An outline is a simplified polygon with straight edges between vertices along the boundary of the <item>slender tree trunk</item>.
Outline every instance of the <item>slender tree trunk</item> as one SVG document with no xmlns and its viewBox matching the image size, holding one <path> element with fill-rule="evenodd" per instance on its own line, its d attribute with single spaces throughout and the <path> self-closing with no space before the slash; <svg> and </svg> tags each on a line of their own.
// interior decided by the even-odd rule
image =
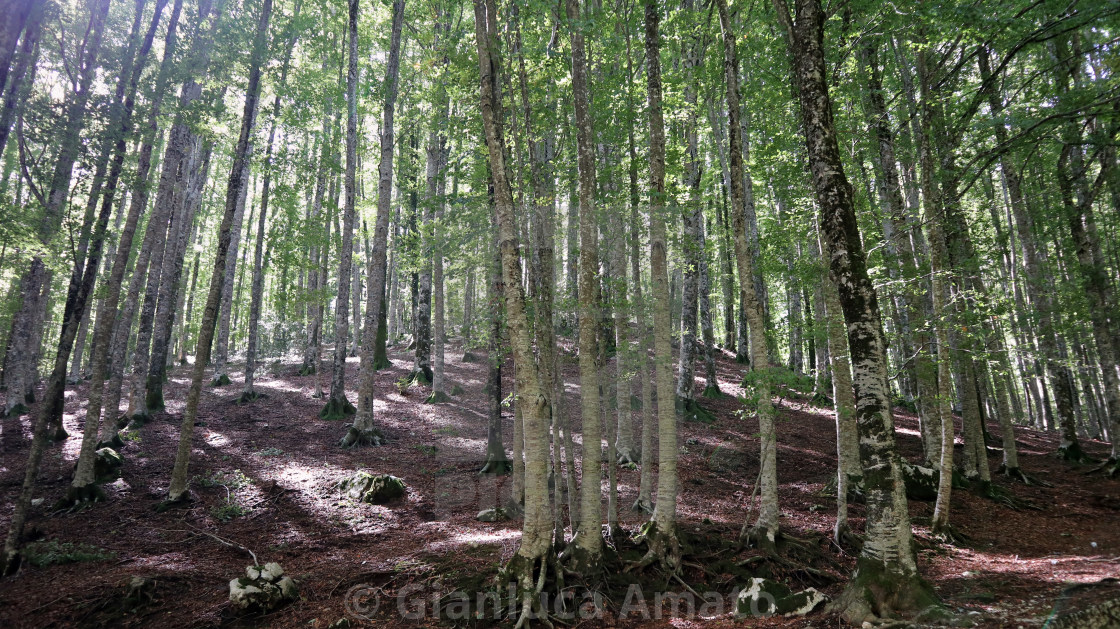
<svg viewBox="0 0 1120 629">
<path fill-rule="evenodd" d="M 744 531 L 755 543 L 772 546 L 778 533 L 779 523 L 776 458 L 777 454 L 776 433 L 769 381 L 769 360 L 766 338 L 764 309 L 755 282 L 755 254 L 747 239 L 748 227 L 745 213 L 734 211 L 732 219 L 742 310 L 741 314 L 749 325 L 750 353 L 752 374 L 750 378 L 756 400 L 760 434 L 760 510 L 752 531 L 748 530 L 749 522 L 744 523 Z M 717 0 L 724 45 L 724 75 L 729 116 L 729 147 L 732 208 L 753 207 L 753 200 L 748 198 L 749 180 L 746 170 L 740 108 L 737 53 L 735 43 L 735 34 L 725 0 Z M 748 337 L 742 336 L 739 343 L 741 348 Z"/>
<path fill-rule="evenodd" d="M 867 496 L 867 539 L 861 551 L 856 573 L 832 608 L 853 624 L 881 615 L 923 609 L 937 600 L 926 584 L 918 577 L 900 460 L 895 443 L 888 382 L 884 337 L 876 292 L 871 283 L 854 210 L 851 187 L 844 175 L 827 86 L 824 44 L 824 16 L 819 0 L 796 0 L 796 22 L 789 19 L 784 2 L 775 3 L 790 29 L 802 123 L 820 216 L 820 225 L 831 250 L 830 272 L 836 282 L 848 332 L 863 478 Z"/>
<path fill-rule="evenodd" d="M 271 187 L 272 161 L 277 123 L 280 112 L 281 94 L 277 93 L 274 98 L 271 113 L 271 120 L 264 161 L 264 176 L 261 195 L 261 209 L 258 221 L 254 257 L 249 325 L 246 353 L 245 378 L 244 389 L 240 398 L 242 402 L 249 402 L 259 397 L 254 385 L 259 339 L 259 323 L 262 307 L 264 283 L 263 246 Z M 288 40 L 278 87 L 281 90 L 285 88 L 293 49 L 298 38 L 298 31 L 289 25 Z M 302 1 L 296 0 L 293 12 L 292 21 L 298 20 Z"/>
<path fill-rule="evenodd" d="M 540 611 L 539 593 L 544 583 L 535 577 L 546 572 L 552 537 L 552 522 L 547 489 L 548 457 L 548 412 L 550 391 L 541 389 L 535 360 L 531 350 L 531 340 L 524 294 L 520 280 L 522 276 L 514 216 L 513 195 L 508 177 L 501 118 L 500 69 L 496 10 L 494 1 L 474 0 L 476 41 L 480 70 L 480 108 L 494 184 L 495 213 L 498 225 L 508 329 L 516 373 L 517 407 L 523 414 L 526 457 L 525 486 L 525 511 L 520 545 L 506 570 L 518 585 L 521 610 L 518 629 L 526 623 L 532 610 Z"/>
<path fill-rule="evenodd" d="M 272 0 L 263 0 L 250 59 L 244 110 L 239 136 L 235 149 L 227 189 L 223 216 L 218 235 L 214 266 L 195 353 L 195 362 L 182 420 L 176 457 L 168 492 L 167 503 L 181 502 L 189 498 L 189 483 L 188 468 L 192 446 L 192 439 L 206 368 L 209 361 L 223 288 L 226 264 L 230 260 L 229 251 L 234 221 L 251 157 L 252 145 L 250 141 L 255 121 L 260 93 L 261 66 L 267 53 L 268 28 L 272 10 Z"/>
<path fill-rule="evenodd" d="M 359 6 L 358 0 L 349 0 L 346 146 L 345 194 L 337 291 L 335 306 L 335 328 L 334 351 L 330 397 L 319 415 L 324 419 L 340 419 L 355 413 L 356 409 L 347 399 L 345 393 L 345 368 L 349 330 L 349 304 L 356 210 L 357 100 L 358 30 L 357 26 Z"/>
<path fill-rule="evenodd" d="M 598 238 L 595 203 L 596 169 L 585 41 L 580 22 L 580 0 L 565 0 L 565 9 L 570 25 L 572 87 L 577 143 L 577 164 L 579 176 L 579 342 L 580 402 L 583 442 L 582 475 L 579 526 L 571 547 L 573 570 L 582 573 L 593 573 L 599 570 L 602 559 L 602 491 L 601 487 L 602 459 L 600 401 L 602 385 L 597 364 L 600 308 Z"/>
</svg>

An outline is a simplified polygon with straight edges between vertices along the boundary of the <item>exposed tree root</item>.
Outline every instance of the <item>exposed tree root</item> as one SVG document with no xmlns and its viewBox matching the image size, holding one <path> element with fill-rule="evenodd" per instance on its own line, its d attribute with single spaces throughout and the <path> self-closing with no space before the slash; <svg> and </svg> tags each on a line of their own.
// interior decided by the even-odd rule
<svg viewBox="0 0 1120 629">
<path fill-rule="evenodd" d="M 711 424 L 716 422 L 717 418 L 714 414 L 701 407 L 697 401 L 678 398 L 676 404 L 678 414 L 686 421 L 694 421 L 707 424 Z"/>
<path fill-rule="evenodd" d="M 817 562 L 823 562 L 836 573 L 844 572 L 844 567 L 840 564 L 811 539 L 801 539 L 779 532 L 772 532 L 756 527 L 751 527 L 744 530 L 740 540 L 740 548 L 753 547 L 761 551 L 761 555 L 755 555 L 737 564 L 740 568 L 751 565 L 754 572 L 789 575 L 814 585 L 825 585 L 833 583 L 838 579 L 834 574 L 813 566 Z M 850 543 L 862 547 L 862 540 L 849 532 Z"/>
<path fill-rule="evenodd" d="M 990 482 L 974 481 L 972 491 L 977 494 L 994 501 L 1016 511 L 1031 510 L 1040 511 L 1042 508 L 1024 499 L 1016 497 L 1009 491 Z"/>
<path fill-rule="evenodd" d="M 71 485 L 68 489 L 64 497 L 54 504 L 52 508 L 53 511 L 67 511 L 72 512 L 79 511 L 95 503 L 105 501 L 107 497 L 105 493 L 97 483 L 91 483 L 90 484 L 78 487 Z"/>
<path fill-rule="evenodd" d="M 23 403 L 16 403 L 3 417 L 18 417 L 29 413 L 30 411 L 29 407 Z"/>
<path fill-rule="evenodd" d="M 549 627 L 553 626 L 549 619 L 548 611 L 544 608 L 540 594 L 543 592 L 551 561 L 551 552 L 539 557 L 529 557 L 517 552 L 504 569 L 500 582 L 513 581 L 516 585 L 517 595 L 520 606 L 518 617 L 514 629 L 526 628 L 530 620 L 536 620 Z"/>
<path fill-rule="evenodd" d="M 1056 453 L 1059 458 L 1067 462 L 1075 464 L 1095 464 L 1099 462 L 1085 453 L 1077 442 L 1064 444 L 1059 447 Z"/>
<path fill-rule="evenodd" d="M 490 454 L 479 471 L 479 475 L 506 475 L 511 473 L 513 468 L 512 461 L 505 457 L 504 451 L 500 456 L 493 453 Z"/>
<path fill-rule="evenodd" d="M 174 509 L 187 507 L 194 502 L 194 498 L 188 489 L 178 496 L 170 497 L 162 501 L 155 506 L 155 512 L 162 513 Z"/>
<path fill-rule="evenodd" d="M 1120 458 L 1111 457 L 1102 464 L 1088 471 L 1089 474 L 1100 472 L 1109 478 L 1115 478 L 1120 477 Z"/>
<path fill-rule="evenodd" d="M 1053 487 L 1053 484 L 1026 474 L 1019 467 L 1009 468 L 1002 464 L 996 473 L 1002 474 L 1008 478 L 1019 481 L 1028 486 Z"/>
<path fill-rule="evenodd" d="M 64 441 L 70 437 L 69 433 L 60 425 L 53 430 L 49 434 L 49 439 L 53 442 L 59 442 Z"/>
<path fill-rule="evenodd" d="M 152 417 L 147 411 L 134 413 L 130 416 L 123 417 L 125 424 L 129 429 L 134 430 L 142 427 L 151 422 Z M 118 420 L 118 426 L 121 424 Z"/>
<path fill-rule="evenodd" d="M 356 407 L 344 397 L 339 399 L 333 398 L 329 399 L 327 403 L 319 414 L 320 419 L 327 420 L 340 420 L 356 414 Z"/>
<path fill-rule="evenodd" d="M 424 401 L 425 404 L 439 404 L 451 401 L 451 397 L 442 391 L 433 391 Z"/>
<path fill-rule="evenodd" d="M 826 608 L 826 612 L 840 614 L 843 619 L 853 625 L 858 626 L 866 622 L 904 618 L 920 622 L 935 622 L 949 618 L 949 613 L 942 605 L 928 583 L 916 575 L 888 573 L 880 562 L 861 557 L 858 562 L 856 573 L 839 597 Z"/>
<path fill-rule="evenodd" d="M 640 459 L 640 455 L 638 449 L 633 446 L 624 446 L 616 449 L 616 464 L 629 469 L 635 469 Z"/>
<path fill-rule="evenodd" d="M 222 373 L 220 374 L 216 374 L 210 383 L 211 386 L 216 387 L 226 386 L 232 384 L 232 381 L 226 373 Z"/>
<path fill-rule="evenodd" d="M 952 526 L 951 524 L 939 525 L 935 523 L 931 530 L 932 539 L 937 543 L 954 546 L 966 546 L 972 543 L 972 537 L 964 533 L 958 528 Z"/>
<path fill-rule="evenodd" d="M 346 434 L 340 441 L 340 446 L 344 447 L 369 446 L 378 446 L 385 445 L 386 440 L 383 434 L 375 428 L 363 430 L 351 425 Z"/>
<path fill-rule="evenodd" d="M 662 570 L 670 574 L 677 574 L 681 568 L 683 556 L 682 545 L 675 529 L 662 531 L 654 521 L 649 521 L 642 526 L 640 532 L 635 538 L 635 542 L 645 543 L 648 549 L 646 555 L 636 562 L 632 563 L 625 568 L 625 572 L 633 572 L 643 570 L 657 562 Z"/>
<path fill-rule="evenodd" d="M 302 376 L 307 376 L 314 375 L 317 371 L 313 363 L 304 363 L 300 368 L 297 373 L 297 375 Z"/>
<path fill-rule="evenodd" d="M 267 394 L 257 392 L 253 391 L 254 392 L 245 392 L 233 400 L 233 404 L 238 405 L 246 405 L 263 398 L 268 398 Z"/>
<path fill-rule="evenodd" d="M 373 366 L 372 366 L 374 371 L 377 371 L 388 368 L 392 366 L 392 362 L 386 357 L 379 357 L 374 359 Z"/>
<path fill-rule="evenodd" d="M 409 374 L 408 379 L 412 386 L 430 386 L 431 384 L 433 375 L 430 368 L 422 368 L 424 369 L 414 370 Z"/>
<path fill-rule="evenodd" d="M 643 512 L 648 514 L 652 514 L 653 510 L 653 505 L 651 501 L 639 498 L 631 507 L 632 511 Z"/>
</svg>

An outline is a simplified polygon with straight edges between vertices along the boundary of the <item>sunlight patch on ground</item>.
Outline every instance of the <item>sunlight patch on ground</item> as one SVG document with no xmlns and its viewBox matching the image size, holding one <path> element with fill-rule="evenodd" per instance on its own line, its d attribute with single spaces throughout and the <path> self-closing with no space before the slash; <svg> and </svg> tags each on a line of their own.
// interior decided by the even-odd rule
<svg viewBox="0 0 1120 629">
<path fill-rule="evenodd" d="M 212 431 L 208 431 L 204 439 L 208 445 L 215 447 L 220 447 L 230 445 L 231 443 L 230 439 L 224 435 L 220 433 Z"/>
<path fill-rule="evenodd" d="M 521 532 L 516 529 L 504 529 L 496 531 L 477 531 L 455 534 L 446 540 L 433 543 L 428 545 L 428 550 L 445 552 L 462 546 L 499 543 L 521 537 Z"/>
</svg>

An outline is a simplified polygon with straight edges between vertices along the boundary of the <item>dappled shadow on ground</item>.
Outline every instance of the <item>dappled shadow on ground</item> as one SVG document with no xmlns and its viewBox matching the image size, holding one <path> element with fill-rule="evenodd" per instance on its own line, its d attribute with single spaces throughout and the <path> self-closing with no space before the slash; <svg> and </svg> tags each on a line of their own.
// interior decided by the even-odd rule
<svg viewBox="0 0 1120 629">
<path fill-rule="evenodd" d="M 461 363 L 462 347 L 448 347 L 448 381 L 463 388 L 448 404 L 425 405 L 428 388 L 397 386 L 411 369 L 411 356 L 403 350 L 391 351 L 392 366 L 377 373 L 375 412 L 387 446 L 346 450 L 337 445 L 346 425 L 317 418 L 324 401 L 312 398 L 316 376 L 296 376 L 297 362 L 281 361 L 263 368 L 256 387 L 268 396 L 245 406 L 234 405 L 240 385 L 204 389 L 191 460 L 193 501 L 184 508 L 157 514 L 153 508 L 167 492 L 189 371 L 175 368 L 166 389 L 169 408 L 144 427 L 125 434 L 123 478 L 107 487 L 108 501 L 77 513 L 49 513 L 48 507 L 65 492 L 76 457 L 86 394 L 84 382 L 68 390 L 65 422 L 72 439 L 47 451 L 29 531 L 31 538 L 95 546 L 113 553 L 112 560 L 30 568 L 0 582 L 0 626 L 107 625 L 211 626 L 225 624 L 321 628 L 346 615 L 348 594 L 361 585 L 387 601 L 374 616 L 379 626 L 431 624 L 401 617 L 392 597 L 402 592 L 444 593 L 458 587 L 482 589 L 518 546 L 519 522 L 476 522 L 477 512 L 500 503 L 509 491 L 509 478 L 479 476 L 487 435 L 484 363 Z M 1018 428 L 1023 469 L 1055 487 L 1028 487 L 997 477 L 996 483 L 1042 509 L 1017 512 L 960 489 L 954 492 L 952 521 L 970 539 L 965 547 L 935 545 L 928 539 L 931 503 L 911 502 L 921 568 L 950 606 L 972 612 L 982 625 L 1039 624 L 1069 582 L 1090 582 L 1118 573 L 1120 482 L 1087 475 L 1049 455 L 1056 447 L 1054 435 Z M 699 537 L 734 539 L 749 512 L 758 469 L 758 424 L 738 399 L 743 368 L 721 351 L 718 364 L 722 390 L 732 397 L 700 400 L 718 419 L 713 425 L 685 421 L 680 427 L 680 514 L 684 529 Z M 835 505 L 826 489 L 835 471 L 835 428 L 830 410 L 812 405 L 804 395 L 779 400 L 778 461 L 783 528 L 801 538 L 820 539 L 832 529 Z M 253 551 L 261 561 L 278 561 L 300 584 L 301 600 L 262 619 L 236 621 L 229 616 L 227 585 L 251 560 L 238 545 Z M 0 526 L 7 526 L 26 462 L 30 423 L 28 416 L 4 419 L 0 429 Z M 402 501 L 377 506 L 355 502 L 338 489 L 338 482 L 359 469 L 400 476 L 410 488 Z M 559 412 L 579 430 L 578 370 L 570 343 L 563 343 L 561 366 L 566 385 Z M 644 518 L 631 510 L 639 489 L 639 470 L 617 469 L 621 524 L 633 534 Z M 897 416 L 900 450 L 915 462 L 922 455 L 916 417 L 901 411 Z M 125 612 L 118 603 L 131 577 L 156 579 L 150 602 Z M 854 558 L 828 546 L 839 578 L 854 565 Z M 357 360 L 348 361 L 348 398 L 356 400 Z M 512 410 L 504 408 L 503 421 L 507 445 L 512 439 Z M 1108 453 L 1103 443 L 1086 441 L 1086 450 L 1099 457 Z M 851 504 L 853 527 L 862 527 L 863 505 Z M 732 624 L 724 617 L 694 622 L 705 627 Z M 763 625 L 798 626 L 803 623 L 770 618 Z M 510 393 L 512 369 L 507 363 L 503 392 Z M 635 411 L 635 442 L 639 441 L 641 411 Z M 622 624 L 668 626 L 667 620 Z M 999 452 L 991 449 L 991 467 L 999 467 Z M 576 453 L 584 447 L 577 431 Z"/>
</svg>

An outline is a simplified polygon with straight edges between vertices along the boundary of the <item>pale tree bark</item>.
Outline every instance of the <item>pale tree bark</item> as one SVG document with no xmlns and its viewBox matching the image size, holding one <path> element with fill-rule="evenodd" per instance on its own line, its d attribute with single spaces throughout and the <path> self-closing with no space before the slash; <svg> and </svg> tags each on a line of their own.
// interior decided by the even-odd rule
<svg viewBox="0 0 1120 629">
<path fill-rule="evenodd" d="M 175 462 L 171 476 L 166 504 L 189 501 L 189 484 L 188 469 L 192 445 L 192 438 L 207 365 L 210 357 L 222 294 L 233 224 L 252 151 L 251 141 L 260 93 L 261 64 L 266 61 L 268 28 L 272 10 L 272 0 L 263 0 L 249 62 L 249 70 L 244 109 L 238 140 L 236 144 L 227 187 L 223 216 L 219 229 L 213 270 L 195 352 L 195 361 L 182 419 Z"/>
<path fill-rule="evenodd" d="M 715 336 L 710 295 L 712 290 L 709 268 L 709 260 L 706 250 L 707 235 L 711 229 L 703 229 L 705 224 L 701 223 L 701 236 L 700 240 L 702 247 L 699 269 L 699 310 L 701 337 L 703 344 L 703 355 L 705 370 L 705 387 L 701 396 L 708 398 L 719 398 L 723 396 L 719 388 L 715 358 Z"/>
<path fill-rule="evenodd" d="M 918 576 L 900 460 L 895 443 L 883 330 L 876 292 L 871 283 L 853 205 L 852 189 L 844 174 L 827 86 L 824 44 L 824 16 L 819 0 L 796 0 L 796 21 L 790 20 L 784 2 L 774 2 L 790 29 L 802 125 L 820 216 L 820 225 L 831 250 L 830 272 L 837 286 L 846 324 L 852 366 L 863 480 L 867 498 L 866 538 L 854 575 L 842 595 L 833 604 L 833 609 L 853 624 L 884 615 L 923 610 L 937 601 L 933 593 Z"/>
<path fill-rule="evenodd" d="M 638 208 L 640 203 L 639 174 L 635 135 L 636 109 L 631 87 L 634 83 L 630 28 L 625 28 L 627 85 L 626 92 L 627 110 L 630 114 L 627 121 L 629 196 L 630 213 L 629 220 L 629 242 L 625 240 L 625 226 L 623 242 L 618 243 L 617 247 L 629 246 L 631 281 L 628 286 L 625 280 L 626 268 L 619 269 L 624 291 L 632 286 L 632 295 L 623 295 L 626 307 L 624 315 L 616 324 L 619 348 L 624 348 L 629 368 L 636 372 L 623 379 L 620 360 L 618 391 L 619 420 L 616 432 L 615 447 L 618 464 L 633 466 L 649 454 L 650 444 L 645 443 L 645 437 L 649 436 L 648 405 L 644 404 L 638 412 L 643 438 L 640 448 L 635 446 L 633 432 L 632 399 L 642 400 L 641 393 L 648 390 L 646 341 L 640 271 L 640 244 L 641 236 Z M 651 472 L 647 461 L 641 466 L 638 499 L 633 508 L 651 511 Z M 633 329 L 637 332 L 637 338 L 632 338 L 631 321 L 637 324 Z M 630 21 L 629 11 L 626 12 L 626 24 Z M 629 386 L 623 386 L 623 381 L 628 381 Z"/>
<path fill-rule="evenodd" d="M 951 278 L 950 259 L 944 225 L 941 191 L 936 184 L 931 118 L 933 114 L 929 96 L 925 50 L 918 52 L 918 70 L 923 93 L 918 141 L 919 161 L 922 171 L 921 182 L 931 266 L 932 306 L 931 314 L 937 350 L 937 385 L 936 396 L 931 404 L 936 410 L 941 431 L 937 442 L 939 483 L 931 529 L 934 534 L 952 538 L 949 516 L 951 500 L 955 430 L 955 423 L 952 411 L 953 377 L 951 366 L 954 361 L 953 335 L 949 330 L 953 325 L 949 284 Z M 966 443 L 965 458 L 969 458 L 972 442 Z M 967 433 L 967 422 L 962 422 Z M 973 387 L 969 381 L 966 386 Z"/>
<path fill-rule="evenodd" d="M 602 445 L 600 408 L 601 382 L 597 364 L 600 308 L 598 237 L 595 203 L 596 172 L 594 136 L 590 106 L 590 94 L 584 34 L 580 25 L 580 0 L 565 0 L 565 11 L 571 27 L 569 33 L 572 51 L 571 66 L 574 112 L 577 140 L 577 164 L 579 180 L 579 341 L 580 404 L 583 445 L 579 524 L 570 548 L 572 569 L 581 573 L 595 573 L 601 568 L 603 542 L 601 530 L 602 512 Z"/>
<path fill-rule="evenodd" d="M 485 461 L 479 473 L 492 474 L 505 474 L 513 471 L 514 464 L 505 452 L 501 419 L 502 399 L 502 380 L 501 369 L 504 358 L 501 351 L 502 321 L 502 297 L 504 289 L 502 277 L 501 252 L 497 245 L 497 226 L 495 218 L 491 212 L 490 243 L 493 253 L 486 266 L 487 288 L 487 299 L 489 315 L 487 358 L 487 378 L 484 390 L 488 405 L 488 428 Z M 521 494 L 515 490 L 511 506 L 516 511 L 521 508 Z M 492 178 L 488 183 L 490 203 L 494 202 Z M 520 428 L 516 427 L 515 434 L 520 438 Z"/>
<path fill-rule="evenodd" d="M 355 420 L 342 440 L 342 445 L 379 444 L 382 438 L 375 425 L 373 414 L 374 371 L 389 365 L 387 356 L 383 354 L 388 333 L 385 309 L 387 304 L 386 285 L 387 270 L 386 263 L 392 196 L 393 166 L 395 135 L 395 108 L 398 90 L 401 36 L 405 4 L 405 0 L 394 0 L 389 55 L 386 69 L 385 96 L 383 103 L 383 118 L 380 131 L 380 161 L 378 169 L 377 210 L 371 255 L 367 261 L 367 297 L 361 350 L 358 395 Z"/>
<path fill-rule="evenodd" d="M 150 265 L 151 251 L 161 225 L 166 229 L 167 215 L 161 216 L 157 206 L 149 219 L 134 266 L 128 289 L 113 328 L 105 370 L 110 374 L 104 400 L 104 408 L 108 419 L 103 425 L 100 441 L 114 441 L 125 370 L 125 357 L 139 296 Z M 156 97 L 149 112 L 146 134 L 141 145 L 128 213 L 139 216 L 147 205 L 153 151 L 158 142 L 161 105 L 174 61 L 171 53 L 165 53 L 157 83 Z M 192 44 L 191 59 L 205 59 L 208 54 L 207 49 L 212 41 L 213 29 L 218 25 L 218 14 L 212 19 L 209 35 L 201 35 L 206 18 L 210 13 L 210 2 L 204 2 L 199 8 L 199 16 L 191 30 Z M 175 32 L 172 28 L 165 39 L 165 51 L 170 44 L 172 53 L 176 43 Z M 193 65 L 195 71 L 206 64 Z M 99 368 L 95 362 L 94 372 Z"/>
<path fill-rule="evenodd" d="M 355 413 L 356 409 L 347 399 L 345 393 L 345 368 L 349 330 L 349 308 L 355 224 L 357 137 L 358 18 L 359 6 L 358 0 L 349 0 L 347 94 L 345 194 L 341 232 L 341 244 L 335 312 L 335 332 L 331 387 L 328 402 L 318 415 L 323 419 L 340 419 Z"/>
<path fill-rule="evenodd" d="M 232 314 L 235 303 L 234 295 L 238 268 L 238 259 L 245 218 L 245 211 L 250 191 L 255 187 L 254 182 L 250 180 L 250 162 L 244 162 L 241 185 L 237 201 L 236 213 L 233 220 L 229 253 L 229 260 L 224 270 L 222 295 L 218 325 L 214 361 L 214 374 L 211 380 L 211 386 L 224 386 L 233 383 L 228 374 L 229 342 Z M 346 303 L 342 302 L 341 311 L 346 312 Z M 250 222 L 255 209 L 250 208 Z M 250 153 L 252 150 L 253 138 L 250 138 Z"/>
<path fill-rule="evenodd" d="M 265 150 L 264 165 L 264 175 L 261 194 L 261 209 L 258 221 L 254 257 L 245 370 L 245 381 L 243 391 L 239 399 L 243 403 L 252 401 L 260 397 L 255 388 L 255 374 L 259 341 L 259 323 L 262 307 L 264 283 L 263 246 L 271 187 L 272 169 L 272 161 L 277 123 L 280 113 L 281 96 L 279 92 L 285 88 L 293 50 L 298 37 L 298 32 L 293 24 L 289 24 L 286 50 L 275 97 L 272 104 L 270 128 Z M 296 0 L 291 18 L 293 22 L 298 19 L 302 3 L 301 0 Z"/>
<path fill-rule="evenodd" d="M 653 309 L 653 339 L 659 446 L 656 503 L 644 536 L 649 550 L 642 563 L 658 561 L 668 569 L 678 570 L 682 552 L 676 530 L 678 479 L 677 469 L 678 447 L 671 342 L 671 309 L 667 260 L 668 243 L 664 218 L 665 194 L 665 138 L 662 94 L 660 16 L 658 0 L 644 0 L 644 40 L 647 76 L 647 106 L 649 114 L 649 206 L 650 260 Z"/>
<path fill-rule="evenodd" d="M 474 0 L 476 40 L 480 71 L 480 106 L 494 185 L 495 212 L 498 225 L 508 329 L 516 373 L 517 406 L 523 413 L 526 457 L 525 486 L 525 511 L 520 545 L 506 569 L 518 584 L 521 613 L 517 629 L 527 623 L 532 611 L 541 611 L 538 595 L 544 583 L 535 576 L 547 574 L 553 527 L 547 485 L 548 463 L 548 413 L 550 391 L 541 389 L 535 359 L 532 353 L 530 333 L 524 293 L 520 281 L 522 275 L 514 215 L 513 195 L 508 177 L 501 118 L 502 107 L 500 89 L 497 19 L 494 2 Z"/>
<path fill-rule="evenodd" d="M 80 52 L 76 86 L 66 97 L 57 153 L 47 189 L 41 200 L 43 210 L 36 226 L 36 237 L 44 249 L 50 250 L 61 227 L 66 201 L 69 195 L 73 167 L 81 149 L 81 134 L 86 125 L 87 107 L 92 90 L 109 7 L 109 0 L 102 0 L 90 3 L 90 18 Z M 5 356 L 5 382 L 7 389 L 4 415 L 26 411 L 24 402 L 32 402 L 34 385 L 38 378 L 37 361 L 39 344 L 36 332 L 45 316 L 47 300 L 31 298 L 22 302 L 13 319 L 11 330 L 20 332 L 9 336 L 9 350 Z M 53 275 L 40 255 L 35 254 L 21 281 L 21 295 L 43 295 Z M 62 392 L 48 390 L 44 398 L 48 402 L 39 409 L 45 412 L 51 439 L 58 440 L 67 436 L 61 425 L 62 407 Z M 80 322 L 81 312 L 80 308 L 69 340 L 60 338 L 59 348 L 64 350 L 64 362 L 68 362 L 74 335 Z M 69 308 L 79 281 L 72 273 L 67 303 Z"/>
<path fill-rule="evenodd" d="M 769 365 L 764 309 L 754 282 L 756 259 L 747 237 L 748 226 L 744 212 L 732 211 L 732 225 L 739 281 L 741 312 L 749 327 L 751 374 L 750 378 L 757 407 L 760 437 L 759 513 L 755 523 L 745 522 L 741 536 L 746 536 L 759 545 L 772 547 L 778 534 L 779 524 L 776 459 L 777 455 L 776 432 L 769 380 Z M 731 208 L 740 208 L 753 203 L 747 199 L 747 179 L 742 129 L 740 118 L 740 101 L 735 33 L 725 0 L 716 0 L 724 45 L 724 74 L 729 125 L 729 145 L 731 192 Z M 740 336 L 740 347 L 746 342 L 747 337 Z"/>
<path fill-rule="evenodd" d="M 823 308 L 817 312 L 823 314 L 826 331 L 825 342 L 832 375 L 832 387 L 836 426 L 837 446 L 837 517 L 833 532 L 835 541 L 841 545 L 853 543 L 848 517 L 848 494 L 860 484 L 862 477 L 860 462 L 857 421 L 850 358 L 843 311 L 837 286 L 828 275 L 828 264 L 832 256 L 826 236 L 817 225 L 817 253 L 822 265 L 819 286 Z"/>
<path fill-rule="evenodd" d="M 926 308 L 926 301 L 920 294 L 925 288 L 919 282 L 920 272 L 915 262 L 915 254 L 909 237 L 908 218 L 900 184 L 896 161 L 894 138 L 884 99 L 881 74 L 875 43 L 870 42 L 861 49 L 861 60 L 867 73 L 868 96 L 867 100 L 871 126 L 876 136 L 878 151 L 875 164 L 880 174 L 879 196 L 884 207 L 884 233 L 889 251 L 897 261 L 904 287 L 891 293 L 903 325 L 901 332 L 903 356 L 913 356 L 912 374 L 917 386 L 919 415 L 925 458 L 928 463 L 936 463 L 940 458 L 941 419 L 937 388 L 937 368 L 933 363 L 929 350 L 932 339 L 923 327 L 912 333 L 908 321 L 936 320 Z"/>
<path fill-rule="evenodd" d="M 686 116 L 684 127 L 685 144 L 684 183 L 689 195 L 682 216 L 682 259 L 684 267 L 683 276 L 680 339 L 676 396 L 677 412 L 689 420 L 709 421 L 711 417 L 698 404 L 695 398 L 695 365 L 698 299 L 701 259 L 703 254 L 702 233 L 703 210 L 700 189 L 700 168 L 697 97 L 699 79 L 697 67 L 701 64 L 702 53 L 698 33 L 694 32 L 687 36 L 682 49 L 684 72 L 688 78 L 684 93 Z M 691 0 L 686 0 L 682 9 L 687 14 L 695 14 Z"/>
<path fill-rule="evenodd" d="M 161 167 L 162 171 L 157 189 L 152 221 L 158 220 L 155 230 L 149 229 L 146 235 L 152 237 L 144 297 L 139 314 L 139 321 L 132 363 L 128 416 L 135 426 L 148 422 L 151 413 L 162 408 L 162 378 L 172 302 L 182 267 L 179 245 L 185 242 L 191 218 L 186 198 L 192 169 L 196 171 L 201 159 L 201 139 L 190 120 L 190 112 L 203 97 L 203 85 L 193 77 L 185 82 L 179 95 L 179 112 L 170 132 Z M 202 69 L 208 64 L 211 43 L 203 44 L 196 67 Z M 158 380 L 152 387 L 149 377 L 154 371 Z M 149 408 L 149 398 L 157 404 L 155 408 Z"/>
<path fill-rule="evenodd" d="M 43 402 L 37 410 L 33 425 L 33 437 L 23 482 L 13 513 L 0 562 L 0 574 L 6 574 L 17 568 L 20 561 L 18 549 L 48 436 L 48 423 L 57 414 L 61 425 L 62 399 L 70 351 L 99 261 L 101 243 L 109 216 L 107 208 L 99 217 L 99 234 L 95 236 L 95 244 L 86 264 L 87 278 L 77 278 L 72 274 L 65 307 L 62 332 Z M 104 32 L 110 1 L 105 0 L 91 5 L 89 28 L 77 90 L 68 100 L 66 121 L 42 220 L 39 225 L 37 235 L 43 247 L 49 247 L 61 225 L 63 205 L 68 193 L 72 169 L 79 147 L 80 133 L 84 125 L 86 111 Z M 37 288 L 49 283 L 49 274 L 41 257 L 36 255 L 32 261 L 27 284 Z M 25 311 L 29 305 L 40 305 L 33 302 L 25 304 L 20 313 L 32 318 L 37 313 Z"/>
<path fill-rule="evenodd" d="M 303 360 L 299 374 L 304 375 L 316 375 L 314 398 L 322 397 L 320 365 L 325 291 L 325 269 L 330 252 L 329 220 L 323 220 L 323 205 L 327 184 L 327 166 L 331 140 L 331 98 L 326 98 L 321 132 L 318 139 L 319 153 L 316 171 L 316 181 L 309 223 L 313 240 L 311 244 L 311 267 L 309 271 L 308 293 L 309 309 Z M 321 65 L 324 72 L 327 67 L 327 61 L 325 57 Z"/>
</svg>

